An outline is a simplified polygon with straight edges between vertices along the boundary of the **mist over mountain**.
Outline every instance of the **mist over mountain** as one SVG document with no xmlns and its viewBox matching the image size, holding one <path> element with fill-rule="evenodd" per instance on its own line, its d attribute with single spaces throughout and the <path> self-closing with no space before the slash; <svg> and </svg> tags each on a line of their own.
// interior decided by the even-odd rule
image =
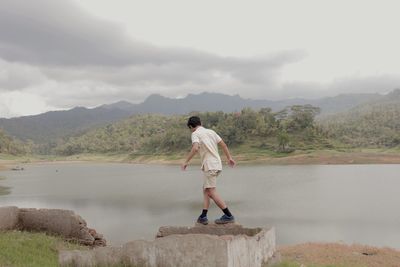
<svg viewBox="0 0 400 267">
<path fill-rule="evenodd" d="M 278 101 L 245 99 L 237 95 L 232 96 L 216 93 L 202 93 L 200 94 L 189 94 L 184 98 L 174 99 L 155 94 L 148 97 L 144 102 L 137 104 L 133 104 L 126 101 L 121 101 L 111 104 L 103 105 L 91 109 L 83 107 L 77 107 L 69 110 L 61 111 L 52 111 L 37 115 L 20 117 L 7 119 L 0 119 L 0 128 L 10 135 L 22 140 L 31 140 L 38 143 L 43 143 L 83 132 L 90 128 L 102 126 L 128 117 L 137 114 L 141 114 L 152 113 L 168 115 L 179 114 L 187 114 L 193 111 L 205 112 L 208 111 L 215 111 L 234 112 L 239 111 L 246 107 L 257 109 L 265 107 L 269 107 L 275 111 L 285 108 L 286 106 L 310 104 L 321 108 L 321 114 L 333 114 L 349 110 L 361 104 L 373 101 L 379 101 L 388 97 L 388 96 L 377 94 L 344 94 L 333 97 L 328 97 L 317 99 L 287 99 Z"/>
<path fill-rule="evenodd" d="M 307 99 L 297 98 L 274 101 L 270 100 L 262 100 L 246 99 L 236 95 L 232 96 L 218 93 L 205 93 L 198 94 L 190 94 L 183 98 L 169 98 L 156 94 L 150 95 L 143 103 L 137 104 L 131 104 L 125 101 L 121 101 L 113 104 L 100 106 L 104 108 L 116 108 L 132 112 L 133 114 L 156 113 L 167 115 L 178 114 L 187 114 L 193 111 L 199 111 L 203 112 L 208 111 L 217 111 L 232 112 L 239 111 L 246 107 L 256 109 L 268 107 L 276 111 L 292 105 L 299 105 L 310 104 L 321 108 L 321 114 L 331 114 L 347 110 L 360 104 L 366 102 L 379 99 L 383 96 L 379 94 L 344 94 L 333 97 L 328 97 L 317 99 Z"/>
</svg>

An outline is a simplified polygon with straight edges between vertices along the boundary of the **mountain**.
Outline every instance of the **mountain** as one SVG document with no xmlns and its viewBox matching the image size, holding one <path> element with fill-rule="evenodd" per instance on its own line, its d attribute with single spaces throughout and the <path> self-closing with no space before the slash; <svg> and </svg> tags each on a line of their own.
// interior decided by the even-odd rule
<svg viewBox="0 0 400 267">
<path fill-rule="evenodd" d="M 360 147 L 372 146 L 375 147 L 395 147 L 400 145 L 400 89 L 397 89 L 387 94 L 367 103 L 361 104 L 349 110 L 332 115 L 320 118 L 319 123 L 330 136 L 337 139 L 341 142 L 351 146 Z"/>
<path fill-rule="evenodd" d="M 37 115 L 31 116 L 26 116 L 8 119 L 0 119 L 0 128 L 3 128 L 8 134 L 16 137 L 22 140 L 31 140 L 37 143 L 44 143 L 55 140 L 58 138 L 68 136 L 88 129 L 95 126 L 99 126 L 131 116 L 131 112 L 116 107 L 114 108 L 108 108 L 100 107 L 92 109 L 81 107 L 77 107 L 70 110 L 62 111 L 52 111 Z"/>
<path fill-rule="evenodd" d="M 373 100 L 378 99 L 383 95 L 375 94 L 344 94 L 333 97 L 328 97 L 317 99 L 300 99 L 302 98 L 279 100 L 280 101 L 244 99 L 238 95 L 231 96 L 217 93 L 206 93 L 196 94 L 198 95 L 191 94 L 179 99 L 169 98 L 156 94 L 151 95 L 142 103 L 135 105 L 125 101 L 118 102 L 110 105 L 104 105 L 101 107 L 112 108 L 117 107 L 121 109 L 129 111 L 133 114 L 158 113 L 166 115 L 181 114 L 187 114 L 193 111 L 198 111 L 202 112 L 209 111 L 215 111 L 232 112 L 239 111 L 246 107 L 250 107 L 254 109 L 269 107 L 273 110 L 277 111 L 292 105 L 302 105 L 309 104 L 320 107 L 322 114 L 330 114 L 346 110 L 358 105 Z"/>
<path fill-rule="evenodd" d="M 233 96 L 215 93 L 202 93 L 200 94 L 190 94 L 183 98 L 178 99 L 170 98 L 159 95 L 151 95 L 143 102 L 139 104 L 133 104 L 126 101 L 120 101 L 112 104 L 104 105 L 91 109 L 81 107 L 77 107 L 70 110 L 60 111 L 54 111 L 32 116 L 28 116 L 6 119 L 0 119 L 0 127 L 10 135 L 18 138 L 22 140 L 32 140 L 37 143 L 46 143 L 64 137 L 73 135 L 85 131 L 90 128 L 102 126 L 128 117 L 135 114 L 141 114 L 152 113 L 168 115 L 177 114 L 187 114 L 193 111 L 217 111 L 232 112 L 239 111 L 246 107 L 257 109 L 269 106 L 272 110 L 277 111 L 287 106 L 298 104 L 300 105 L 309 104 L 320 107 L 322 114 L 330 114 L 348 110 L 360 104 L 372 101 L 377 101 L 385 96 L 377 94 L 345 94 L 336 96 L 310 100 L 311 99 L 289 99 L 277 101 L 245 99 L 237 95 Z"/>
</svg>

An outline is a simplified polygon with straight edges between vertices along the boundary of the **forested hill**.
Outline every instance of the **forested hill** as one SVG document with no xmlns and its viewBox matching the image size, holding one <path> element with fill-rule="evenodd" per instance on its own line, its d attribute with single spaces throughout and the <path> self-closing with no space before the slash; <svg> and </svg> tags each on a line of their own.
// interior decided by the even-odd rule
<svg viewBox="0 0 400 267">
<path fill-rule="evenodd" d="M 319 108 L 308 105 L 296 105 L 274 113 L 269 107 L 257 111 L 247 108 L 239 112 L 228 113 L 220 112 L 192 113 L 201 116 L 204 126 L 216 130 L 231 147 L 244 147 L 244 149 L 261 149 L 273 151 L 290 152 L 294 149 L 327 148 L 332 146 L 314 123 L 314 117 L 319 113 Z M 81 136 L 69 138 L 66 142 L 59 144 L 54 150 L 57 154 L 68 155 L 83 153 L 114 153 L 153 154 L 178 153 L 186 151 L 190 146 L 190 132 L 186 125 L 188 116 L 177 115 L 171 116 L 146 114 L 133 116 L 128 119 L 93 130 Z"/>
<path fill-rule="evenodd" d="M 0 129 L 0 154 L 10 154 L 15 155 L 24 154 L 28 152 L 30 152 L 29 147 L 29 145 L 26 145 L 19 141 L 15 140 L 12 138 L 8 136 Z"/>
<path fill-rule="evenodd" d="M 36 143 L 44 143 L 80 133 L 92 127 L 99 127 L 128 117 L 135 114 L 144 114 L 148 113 L 169 115 L 174 114 L 187 114 L 193 111 L 203 112 L 210 111 L 216 111 L 231 112 L 240 111 L 246 107 L 257 109 L 268 107 L 275 111 L 281 110 L 287 106 L 310 104 L 314 106 L 320 107 L 322 114 L 339 112 L 350 108 L 362 103 L 381 98 L 383 95 L 375 94 L 348 94 L 311 100 L 303 99 L 290 99 L 278 101 L 244 99 L 237 95 L 233 96 L 211 93 L 204 93 L 196 95 L 191 94 L 184 98 L 180 99 L 167 98 L 159 95 L 153 95 L 147 98 L 143 103 L 137 104 L 132 104 L 126 101 L 122 101 L 109 105 L 103 105 L 99 107 L 91 109 L 80 107 L 64 111 L 53 111 L 38 115 L 7 119 L 0 119 L 0 127 L 10 135 L 22 140 L 32 140 Z"/>
<path fill-rule="evenodd" d="M 358 106 L 346 112 L 337 115 L 325 116 L 315 121 L 316 115 L 320 113 L 320 108 L 309 105 L 294 105 L 278 111 L 267 108 L 256 110 L 246 108 L 238 112 L 196 112 L 202 119 L 205 126 L 216 130 L 231 147 L 242 147 L 243 151 L 252 149 L 288 152 L 293 150 L 326 149 L 349 147 L 369 148 L 388 148 L 400 146 L 400 90 L 395 90 L 389 94 L 373 101 Z M 81 136 L 69 138 L 66 142 L 59 144 L 55 150 L 58 154 L 68 155 L 82 153 L 121 153 L 152 154 L 178 152 L 185 151 L 190 145 L 190 133 L 185 124 L 188 116 L 176 115 L 172 116 L 154 115 L 137 115 L 113 124 L 93 130 Z"/>
<path fill-rule="evenodd" d="M 372 101 L 367 104 L 360 105 L 348 111 L 334 115 L 320 118 L 319 123 L 327 133 L 330 138 L 338 140 L 343 143 L 351 146 L 360 147 L 395 147 L 400 145 L 400 88 L 375 101 Z"/>
<path fill-rule="evenodd" d="M 92 127 L 101 126 L 131 116 L 130 112 L 116 108 L 101 108 L 89 109 L 82 107 L 78 107 L 73 109 L 65 111 L 52 111 L 37 115 L 6 119 L 0 119 L 0 127 L 10 135 L 25 141 L 30 140 L 34 141 L 36 143 L 44 143 L 55 140 L 59 138 L 64 137 L 82 132 Z"/>
</svg>

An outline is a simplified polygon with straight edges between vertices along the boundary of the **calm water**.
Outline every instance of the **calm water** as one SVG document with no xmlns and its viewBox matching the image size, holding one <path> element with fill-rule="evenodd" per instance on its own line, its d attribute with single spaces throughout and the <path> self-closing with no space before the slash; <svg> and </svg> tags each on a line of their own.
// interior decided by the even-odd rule
<svg viewBox="0 0 400 267">
<path fill-rule="evenodd" d="M 236 217 L 239 223 L 249 226 L 275 225 L 277 232 L 277 243 L 282 244 L 290 244 L 311 241 L 343 241 L 347 243 L 359 243 L 400 248 L 400 165 L 334 165 L 318 166 L 239 166 L 233 169 L 225 168 L 218 181 L 219 191 Z M 7 180 L 0 180 L 0 185 L 12 187 L 10 195 L 0 196 L 0 206 L 12 205 L 26 207 L 72 209 L 86 220 L 89 226 L 104 234 L 107 240 L 112 244 L 117 245 L 130 240 L 141 238 L 152 239 L 161 225 L 191 225 L 201 211 L 202 197 L 201 189 L 202 183 L 201 173 L 196 165 L 184 173 L 176 166 L 139 165 L 125 164 L 89 164 L 70 163 L 66 164 L 51 164 L 25 165 L 25 171 L 9 171 L 0 173 Z M 220 216 L 220 212 L 214 204 L 209 211 L 210 220 Z"/>
</svg>

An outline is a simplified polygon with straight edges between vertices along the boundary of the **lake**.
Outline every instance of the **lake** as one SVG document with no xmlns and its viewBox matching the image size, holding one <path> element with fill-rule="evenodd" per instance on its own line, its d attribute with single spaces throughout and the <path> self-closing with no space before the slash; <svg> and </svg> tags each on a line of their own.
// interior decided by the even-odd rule
<svg viewBox="0 0 400 267">
<path fill-rule="evenodd" d="M 359 243 L 377 246 L 388 246 L 400 249 L 400 174 L 400 165 L 313 165 L 279 166 L 245 165 L 231 169 L 226 167 L 218 180 L 218 190 L 227 203 L 238 222 L 246 226 L 275 226 L 278 244 L 293 244 L 311 241 Z M 192 225 L 202 210 L 202 176 L 198 166 L 191 166 L 186 172 L 180 171 L 179 166 L 134 164 L 86 163 L 50 163 L 48 164 L 26 164 L 23 171 L 1 171 L 0 175 L 7 178 L 0 181 L 0 185 L 11 187 L 11 194 L 0 196 L 0 206 L 14 205 L 20 207 L 50 208 L 71 209 L 84 218 L 89 226 L 104 234 L 110 244 L 119 245 L 130 240 L 142 238 L 152 239 L 161 225 Z M 216 219 L 222 214 L 213 203 L 209 212 L 209 219 Z"/>
</svg>

